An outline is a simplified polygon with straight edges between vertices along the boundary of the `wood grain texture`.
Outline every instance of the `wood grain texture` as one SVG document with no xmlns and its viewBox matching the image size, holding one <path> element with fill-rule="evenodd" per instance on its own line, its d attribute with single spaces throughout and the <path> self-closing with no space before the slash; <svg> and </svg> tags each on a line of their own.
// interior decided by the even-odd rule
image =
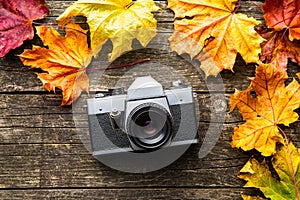
<svg viewBox="0 0 300 200">
<path fill-rule="evenodd" d="M 4 200 L 12 200 L 31 199 L 35 200 L 46 199 L 54 199 L 58 200 L 69 199 L 75 199 L 82 200 L 80 199 L 93 200 L 98 199 L 102 200 L 113 199 L 136 199 L 140 200 L 157 199 L 155 200 L 164 199 L 168 199 L 172 200 L 179 199 L 188 199 L 201 200 L 214 199 L 231 200 L 235 198 L 240 195 L 240 191 L 236 188 L 228 189 L 219 188 L 218 191 L 209 189 L 187 188 L 146 188 L 142 189 L 136 188 L 126 189 L 122 188 L 106 189 L 101 188 L 97 189 L 81 189 L 76 188 L 72 189 L 53 189 L 30 190 L 20 190 L 6 191 L 0 194 L 0 198 Z M 249 190 L 244 193 L 251 194 Z"/>
<path fill-rule="evenodd" d="M 228 113 L 228 104 L 225 114 L 225 124 L 218 117 L 213 115 L 211 93 L 220 93 L 225 92 L 226 102 L 236 87 L 239 90 L 247 88 L 250 83 L 248 77 L 254 77 L 255 65 L 251 64 L 246 65 L 240 56 L 237 56 L 234 73 L 227 71 L 221 72 L 222 80 L 210 77 L 208 81 L 214 82 L 214 88 L 208 90 L 203 74 L 199 71 L 189 62 L 169 49 L 168 39 L 173 31 L 174 13 L 167 8 L 167 1 L 157 1 L 158 6 L 163 9 L 154 15 L 158 21 L 158 36 L 150 43 L 150 48 L 141 49 L 137 43 L 134 51 L 125 54 L 112 63 L 106 62 L 107 54 L 111 48 L 110 44 L 106 45 L 100 57 L 92 62 L 91 67 L 119 65 L 150 57 L 151 61 L 129 68 L 124 68 L 116 70 L 107 70 L 103 73 L 91 74 L 92 91 L 104 91 L 118 84 L 127 87 L 132 82 L 132 77 L 151 74 L 166 87 L 173 78 L 182 78 L 192 86 L 197 95 L 198 102 L 200 106 L 198 111 L 199 123 L 200 145 L 194 145 L 178 160 L 166 168 L 148 174 L 132 174 L 121 172 L 111 169 L 94 159 L 82 143 L 76 128 L 71 107 L 60 107 L 61 99 L 61 94 L 47 93 L 33 71 L 23 65 L 15 55 L 22 53 L 24 48 L 30 48 L 33 44 L 42 45 L 37 36 L 31 41 L 26 41 L 22 47 L 12 51 L 5 57 L 0 59 L 0 199 L 18 200 L 23 199 L 190 199 L 240 199 L 240 192 L 258 194 L 257 190 L 241 188 L 245 182 L 235 177 L 251 154 L 230 148 L 230 144 L 233 128 L 243 121 L 237 110 Z M 222 132 L 216 145 L 213 149 L 205 158 L 199 159 L 198 153 L 206 131 L 212 123 L 216 131 L 222 126 Z M 46 2 L 51 12 L 50 16 L 38 22 L 48 24 L 55 24 L 55 18 L 65 10 L 73 1 L 64 1 L 50 0 Z M 263 19 L 260 9 L 261 1 L 243 1 L 239 11 L 259 20 Z M 300 147 L 300 121 L 285 129 L 291 139 Z M 288 69 L 289 81 L 295 77 L 300 67 L 290 63 Z M 79 17 L 75 21 L 86 27 L 84 18 Z"/>
</svg>

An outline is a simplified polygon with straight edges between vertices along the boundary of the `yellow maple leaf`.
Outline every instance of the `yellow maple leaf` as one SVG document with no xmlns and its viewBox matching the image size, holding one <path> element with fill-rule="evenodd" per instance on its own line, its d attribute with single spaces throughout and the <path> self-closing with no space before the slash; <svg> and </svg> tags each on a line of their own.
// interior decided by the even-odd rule
<svg viewBox="0 0 300 200">
<path fill-rule="evenodd" d="M 252 79 L 249 88 L 243 91 L 236 91 L 230 98 L 231 111 L 236 107 L 238 107 L 239 111 L 246 122 L 234 129 L 234 134 L 232 138 L 232 147 L 241 148 L 246 151 L 252 149 L 256 149 L 261 152 L 263 156 L 270 156 L 276 152 L 276 142 L 283 143 L 283 138 L 278 125 L 282 124 L 286 126 L 294 122 L 298 119 L 298 114 L 294 110 L 300 107 L 300 85 L 295 79 L 286 87 L 284 83 L 287 79 L 287 74 L 285 70 L 280 70 L 272 64 L 260 64 L 256 70 L 256 77 Z M 256 97 L 250 94 L 253 88 L 256 95 Z"/>
<path fill-rule="evenodd" d="M 175 30 L 170 39 L 171 48 L 180 54 L 188 53 L 192 58 L 196 58 L 201 61 L 201 68 L 207 76 L 210 75 L 216 75 L 224 69 L 232 70 L 234 65 L 237 53 L 240 53 L 244 60 L 248 63 L 252 62 L 256 63 L 259 59 L 259 53 L 261 52 L 260 43 L 264 41 L 254 30 L 254 26 L 260 23 L 253 18 L 249 18 L 245 15 L 240 13 L 236 14 L 235 5 L 238 0 L 169 0 L 169 6 L 175 13 Z"/>
<path fill-rule="evenodd" d="M 79 25 L 73 24 L 68 24 L 66 27 L 66 33 L 65 37 L 61 36 L 53 27 L 49 28 L 45 26 L 41 26 L 37 27 L 37 33 L 42 40 L 45 46 L 49 48 L 38 47 L 40 46 L 34 46 L 32 50 L 25 50 L 19 57 L 25 66 L 31 66 L 31 68 L 39 68 L 46 72 L 38 74 L 38 77 L 42 82 L 45 88 L 50 91 L 55 91 L 55 87 L 63 91 L 63 96 L 62 105 L 69 105 L 79 97 L 82 91 L 89 91 L 89 79 L 85 71 L 86 68 L 92 60 L 92 51 L 88 48 L 86 32 Z"/>
<path fill-rule="evenodd" d="M 89 1 L 83 0 L 79 0 L 66 9 L 64 13 L 58 17 L 57 22 L 63 26 L 69 23 L 74 16 L 83 16 L 87 17 L 87 22 L 90 28 L 91 46 L 94 52 L 94 55 L 97 55 L 105 42 L 109 39 L 111 39 L 113 45 L 113 49 L 111 54 L 108 60 L 112 61 L 123 53 L 132 49 L 131 45 L 133 39 L 136 39 L 145 47 L 156 34 L 156 26 L 157 22 L 151 12 L 157 11 L 159 9 L 152 0 L 138 0 L 134 2 L 130 0 L 93 0 Z"/>
<path fill-rule="evenodd" d="M 272 162 L 269 164 L 264 160 L 262 163 L 258 162 L 255 158 L 251 158 L 240 171 L 239 177 L 247 181 L 245 187 L 255 187 L 260 189 L 264 194 L 267 198 L 274 199 L 278 200 L 299 199 L 300 179 L 300 152 L 292 143 L 282 146 L 280 149 L 272 158 Z M 273 175 L 274 169 L 280 179 L 275 178 Z M 270 165 L 271 163 L 273 169 L 270 169 Z"/>
</svg>

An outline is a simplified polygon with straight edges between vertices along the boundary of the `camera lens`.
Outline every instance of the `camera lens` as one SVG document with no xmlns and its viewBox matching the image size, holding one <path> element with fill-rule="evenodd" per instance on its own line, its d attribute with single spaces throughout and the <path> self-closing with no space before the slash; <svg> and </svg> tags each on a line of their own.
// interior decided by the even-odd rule
<svg viewBox="0 0 300 200">
<path fill-rule="evenodd" d="M 129 116 L 128 127 L 127 132 L 131 141 L 137 146 L 146 150 L 159 148 L 168 142 L 172 135 L 172 119 L 169 113 L 161 106 L 157 104 L 151 103 L 146 103 L 148 104 L 143 104 L 134 109 Z"/>
<path fill-rule="evenodd" d="M 139 113 L 139 116 L 137 116 L 135 121 L 133 122 L 136 124 L 134 132 L 136 137 L 137 137 L 142 141 L 146 143 L 155 143 L 162 139 L 165 133 L 165 125 L 164 120 L 166 119 L 160 119 L 165 116 L 158 115 L 160 114 L 154 111 L 150 109 L 152 108 L 146 108 L 144 111 Z"/>
</svg>

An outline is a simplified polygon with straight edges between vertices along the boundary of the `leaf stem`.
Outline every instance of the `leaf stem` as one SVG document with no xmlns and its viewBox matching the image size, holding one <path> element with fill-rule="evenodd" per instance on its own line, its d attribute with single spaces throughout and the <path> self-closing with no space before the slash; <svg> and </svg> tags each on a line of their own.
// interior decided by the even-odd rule
<svg viewBox="0 0 300 200">
<path fill-rule="evenodd" d="M 241 6 L 241 0 L 238 0 L 237 6 L 236 7 L 232 13 L 232 14 L 236 14 L 236 13 L 239 9 Z"/>
<path fill-rule="evenodd" d="M 112 69 L 117 69 L 126 67 L 130 67 L 138 64 L 146 62 L 150 60 L 150 58 L 144 58 L 146 59 L 142 59 L 131 63 L 118 66 L 112 66 L 101 68 L 87 68 L 84 70 L 89 71 L 101 70 Z"/>
<path fill-rule="evenodd" d="M 52 26 L 56 26 L 56 24 L 54 23 L 41 23 L 34 21 L 31 22 L 33 23 L 31 24 L 40 26 L 47 25 Z"/>
<path fill-rule="evenodd" d="M 284 37 L 288 30 L 288 28 L 285 28 L 285 29 L 280 39 L 281 39 L 282 42 L 284 38 Z"/>
<path fill-rule="evenodd" d="M 288 152 L 290 161 L 292 176 L 294 184 L 294 188 L 296 195 L 296 200 L 299 200 L 299 191 L 297 185 L 297 180 L 295 174 L 295 170 L 293 164 L 293 160 L 292 153 L 290 148 L 290 144 L 286 134 L 285 133 L 280 127 L 277 127 L 280 131 L 284 137 L 287 144 Z"/>
</svg>

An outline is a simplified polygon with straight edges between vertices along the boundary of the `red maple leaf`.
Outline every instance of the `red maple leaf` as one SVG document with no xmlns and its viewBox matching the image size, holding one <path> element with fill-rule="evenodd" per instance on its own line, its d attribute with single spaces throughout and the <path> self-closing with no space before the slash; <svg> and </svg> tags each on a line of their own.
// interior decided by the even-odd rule
<svg viewBox="0 0 300 200">
<path fill-rule="evenodd" d="M 283 70 L 286 70 L 288 61 L 289 58 L 293 62 L 300 64 L 300 0 L 266 0 L 262 7 L 264 14 L 265 21 L 267 26 L 261 25 L 255 26 L 255 30 L 266 40 L 261 43 L 262 53 L 261 51 L 260 60 L 268 63 L 272 63 L 276 66 Z"/>
<path fill-rule="evenodd" d="M 300 0 L 266 0 L 265 4 L 262 5 L 262 6 L 264 13 L 264 17 L 266 21 L 267 26 L 273 28 L 277 31 L 279 31 L 285 29 L 289 29 L 289 38 L 292 42 L 295 39 L 300 39 Z"/>
<path fill-rule="evenodd" d="M 14 49 L 22 45 L 24 40 L 29 40 L 33 39 L 34 35 L 34 31 L 32 25 L 33 20 L 45 18 L 44 17 L 50 13 L 47 7 L 44 0 L 0 0 L 0 57 L 4 56 L 12 49 Z"/>
</svg>

